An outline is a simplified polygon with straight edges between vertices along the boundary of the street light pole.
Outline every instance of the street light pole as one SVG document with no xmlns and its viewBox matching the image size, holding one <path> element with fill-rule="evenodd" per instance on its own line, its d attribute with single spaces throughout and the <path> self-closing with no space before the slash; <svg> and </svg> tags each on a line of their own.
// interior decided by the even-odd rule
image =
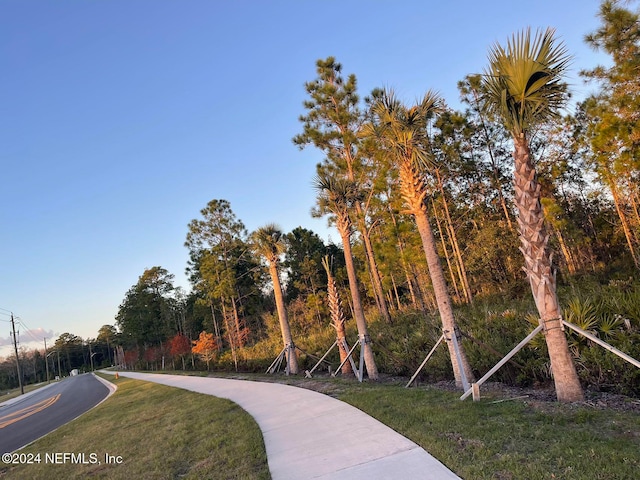
<svg viewBox="0 0 640 480">
<path fill-rule="evenodd" d="M 92 353 L 91 345 L 90 341 L 88 344 L 89 348 L 90 358 L 91 371 L 93 372 L 94 370 L 93 357 L 95 354 L 96 353 Z"/>
<path fill-rule="evenodd" d="M 58 351 L 55 350 L 46 355 L 47 362 L 48 364 L 48 357 L 49 357 Z M 52 361 L 53 370 L 54 376 L 56 372 L 55 367 L 55 362 Z"/>
</svg>

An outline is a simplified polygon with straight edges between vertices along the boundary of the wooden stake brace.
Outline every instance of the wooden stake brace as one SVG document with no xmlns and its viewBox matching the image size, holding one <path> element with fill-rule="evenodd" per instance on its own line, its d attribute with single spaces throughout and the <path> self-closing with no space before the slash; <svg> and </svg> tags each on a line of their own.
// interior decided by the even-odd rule
<svg viewBox="0 0 640 480">
<path fill-rule="evenodd" d="M 354 350 L 358 343 L 357 341 L 349 351 L 348 345 L 345 338 L 341 338 L 341 342 L 337 339 L 332 345 L 318 361 L 311 370 L 305 371 L 305 378 L 311 378 L 314 371 L 319 367 L 322 362 L 329 363 L 325 359 L 333 349 L 335 346 L 340 345 L 344 350 L 349 352 L 347 356 L 343 362 L 338 366 L 335 372 L 331 373 L 331 376 L 334 377 L 341 373 L 342 366 L 348 361 L 350 362 L 353 371 L 355 376 L 360 379 L 359 373 L 351 354 Z"/>
<path fill-rule="evenodd" d="M 266 373 L 272 374 L 280 370 L 283 360 L 287 359 L 286 360 L 285 371 L 286 376 L 290 374 L 288 355 L 295 355 L 295 349 L 296 347 L 292 344 L 287 344 L 272 363 L 268 369 L 267 369 Z"/>
<path fill-rule="evenodd" d="M 414 374 L 409 381 L 405 386 L 407 389 L 414 381 L 427 362 L 436 350 L 437 348 L 444 339 L 445 337 L 443 333 L 437 341 L 434 346 L 431 350 L 427 355 Z"/>
</svg>

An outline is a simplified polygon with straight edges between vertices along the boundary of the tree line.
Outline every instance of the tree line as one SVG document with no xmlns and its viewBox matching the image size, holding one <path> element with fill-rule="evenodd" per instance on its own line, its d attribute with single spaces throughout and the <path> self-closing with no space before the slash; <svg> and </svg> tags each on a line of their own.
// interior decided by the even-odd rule
<svg viewBox="0 0 640 480">
<path fill-rule="evenodd" d="M 315 232 L 299 227 L 285 234 L 273 223 L 249 233 L 224 199 L 213 199 L 188 226 L 185 245 L 189 251 L 189 294 L 173 287 L 173 276 L 159 265 L 145 271 L 127 293 L 118 313 L 113 338 L 131 367 L 157 368 L 165 362 L 195 368 L 197 360 L 239 369 L 270 362 L 280 351 L 288 373 L 296 373 L 322 351 L 317 336 L 332 324 L 341 359 L 346 357 L 345 321 L 363 352 L 364 369 L 372 380 L 402 364 L 402 351 L 394 343 L 404 324 L 407 344 L 420 328 L 408 320 L 416 314 L 444 337 L 448 351 L 446 372 L 463 388 L 481 373 L 485 361 L 469 341 L 469 331 L 474 330 L 475 342 L 493 328 L 488 323 L 494 312 L 468 314 L 479 305 L 513 303 L 501 317 L 515 321 L 510 309 L 522 307 L 545 332 L 534 372 L 522 367 L 516 378 L 553 380 L 559 400 L 580 400 L 584 383 L 602 382 L 590 350 L 591 346 L 565 332 L 561 320 L 568 318 L 604 337 L 632 347 L 640 324 L 637 279 L 640 262 L 640 234 L 638 134 L 640 33 L 638 13 L 613 0 L 605 0 L 599 8 L 600 27 L 584 38 L 590 46 L 611 56 L 611 64 L 579 72 L 596 90 L 566 114 L 571 91 L 563 78 L 572 58 L 552 29 L 516 32 L 506 43 L 490 46 L 487 65 L 483 73 L 466 76 L 458 84 L 462 110 L 451 109 L 433 90 L 409 105 L 389 89 L 375 89 L 362 98 L 355 74 L 344 74 L 340 63 L 332 57 L 316 61 L 316 77 L 304 85 L 308 96 L 300 116 L 301 132 L 292 139 L 299 148 L 316 148 L 324 154 L 313 183 L 318 198 L 312 215 L 326 217 L 339 233 L 342 245 L 326 244 Z M 624 287 L 629 296 L 615 307 L 603 296 L 599 304 L 580 295 L 595 279 L 601 290 Z M 520 324 L 504 324 L 506 335 L 517 343 L 521 327 L 529 324 L 520 317 Z M 559 289 L 571 288 L 575 298 L 563 306 L 559 300 Z M 638 390 L 639 375 L 624 380 L 631 391 Z M 380 370 L 375 360 L 394 357 Z"/>
</svg>

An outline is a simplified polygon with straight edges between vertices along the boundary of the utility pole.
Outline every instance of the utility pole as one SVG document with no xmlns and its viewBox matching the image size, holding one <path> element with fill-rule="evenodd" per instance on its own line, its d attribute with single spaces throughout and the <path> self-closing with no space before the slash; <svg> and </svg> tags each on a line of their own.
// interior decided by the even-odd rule
<svg viewBox="0 0 640 480">
<path fill-rule="evenodd" d="M 62 377 L 61 373 L 60 360 L 60 352 L 58 347 L 57 351 L 58 369 L 58 375 L 61 380 Z"/>
<path fill-rule="evenodd" d="M 24 394 L 24 387 L 22 383 L 22 379 L 19 359 L 17 345 L 17 340 L 14 320 L 13 313 L 11 313 L 11 319 L 13 335 L 14 347 L 16 359 L 17 370 L 18 378 L 21 394 Z"/>
<path fill-rule="evenodd" d="M 49 369 L 48 364 L 48 359 L 46 341 L 46 336 L 44 339 L 45 354 L 45 358 L 46 370 L 47 383 L 50 383 Z"/>
</svg>

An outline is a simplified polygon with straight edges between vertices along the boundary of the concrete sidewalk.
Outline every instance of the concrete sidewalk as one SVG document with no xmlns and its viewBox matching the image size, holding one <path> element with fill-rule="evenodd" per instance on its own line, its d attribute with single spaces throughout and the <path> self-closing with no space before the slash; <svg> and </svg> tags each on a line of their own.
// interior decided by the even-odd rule
<svg viewBox="0 0 640 480">
<path fill-rule="evenodd" d="M 263 434 L 271 475 L 274 480 L 289 479 L 299 480 L 304 479 L 388 479 L 392 478 L 434 480 L 459 479 L 456 475 L 419 446 L 365 413 L 343 402 L 316 392 L 296 387 L 280 384 L 238 380 L 129 372 L 118 372 L 122 376 L 172 386 L 231 400 L 243 408 L 256 420 Z M 110 374 L 115 372 L 103 371 Z"/>
</svg>

